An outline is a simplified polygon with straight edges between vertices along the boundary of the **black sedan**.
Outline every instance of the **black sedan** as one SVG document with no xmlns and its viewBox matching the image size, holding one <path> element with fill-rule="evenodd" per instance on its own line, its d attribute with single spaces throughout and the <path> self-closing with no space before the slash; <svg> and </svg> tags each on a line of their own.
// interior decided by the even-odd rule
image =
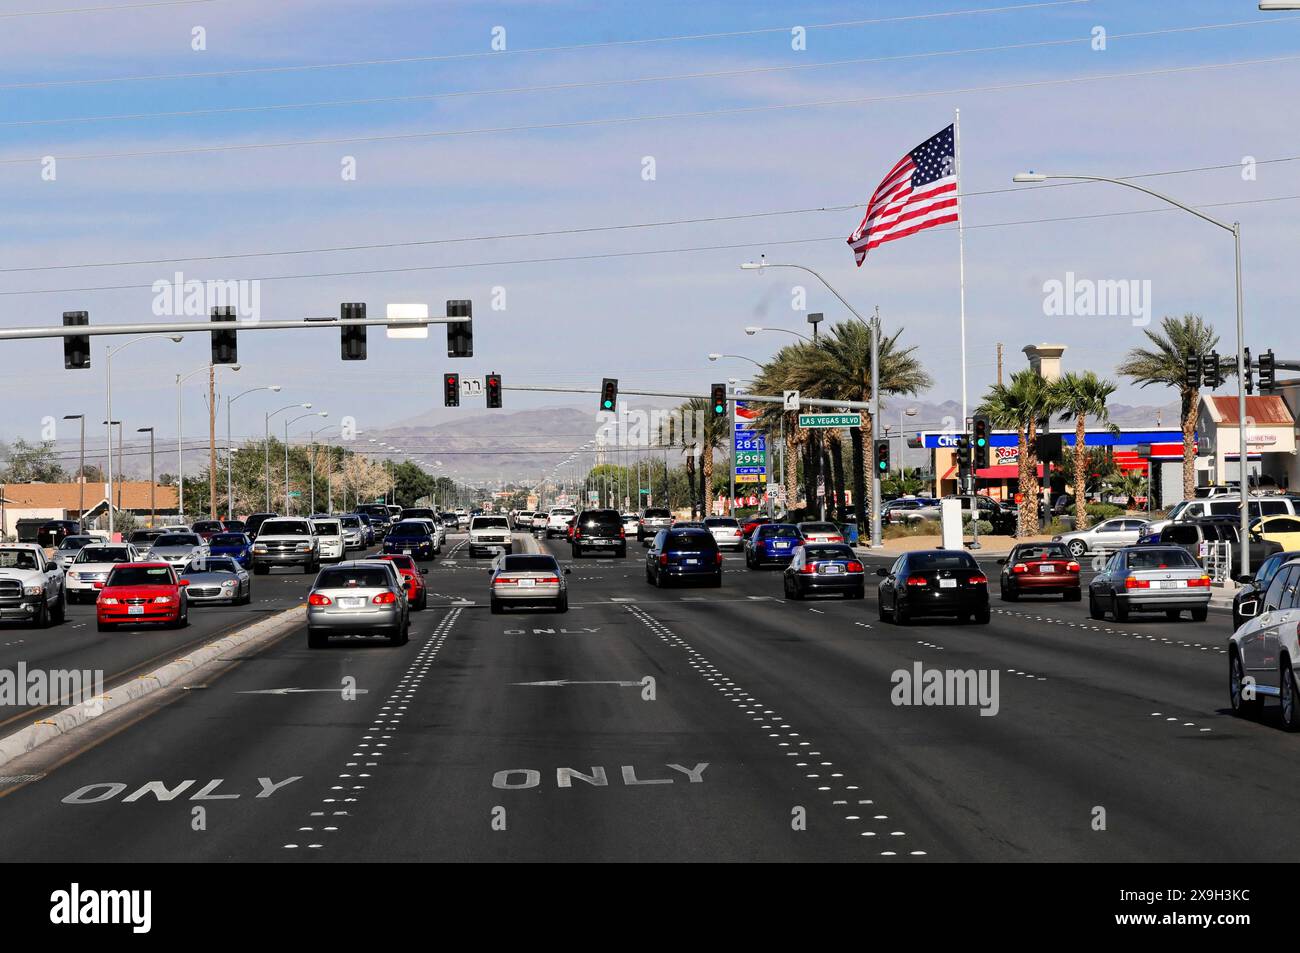
<svg viewBox="0 0 1300 953">
<path fill-rule="evenodd" d="M 714 587 L 721 587 L 723 556 L 711 532 L 706 529 L 674 529 L 659 530 L 651 543 L 646 556 L 645 571 L 646 581 L 661 588 L 676 580 L 701 579 Z"/>
<path fill-rule="evenodd" d="M 878 569 L 877 574 L 883 576 L 878 588 L 878 610 L 881 621 L 889 620 L 899 625 L 906 625 L 914 617 L 938 615 L 954 616 L 961 624 L 974 619 L 977 623 L 986 624 L 990 621 L 990 613 L 987 578 L 972 555 L 960 550 L 924 550 L 903 554 L 887 569 Z"/>
<path fill-rule="evenodd" d="M 807 543 L 798 548 L 783 575 L 785 596 L 789 599 L 800 600 L 810 594 L 825 593 L 837 593 L 851 599 L 863 599 L 865 589 L 863 564 L 847 544 Z"/>
</svg>

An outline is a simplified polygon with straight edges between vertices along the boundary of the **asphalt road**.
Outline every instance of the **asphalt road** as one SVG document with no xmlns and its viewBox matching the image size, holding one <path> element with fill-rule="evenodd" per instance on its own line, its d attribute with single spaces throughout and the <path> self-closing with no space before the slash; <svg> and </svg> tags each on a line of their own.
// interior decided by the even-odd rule
<svg viewBox="0 0 1300 953">
<path fill-rule="evenodd" d="M 989 626 L 922 621 L 903 628 L 878 621 L 872 585 L 865 601 L 783 601 L 779 570 L 747 572 L 740 557 L 728 557 L 723 589 L 654 589 L 644 582 L 639 546 L 626 557 L 573 560 L 568 614 L 522 611 L 492 616 L 486 607 L 487 562 L 452 553 L 429 567 L 430 607 L 415 616 L 409 646 L 349 642 L 310 652 L 301 629 L 57 765 L 0 789 L 0 860 L 490 860 L 818 860 L 898 863 L 943 860 L 1252 860 L 1289 855 L 1288 805 L 1299 807 L 1294 739 L 1280 730 L 1271 702 L 1261 722 L 1241 721 L 1225 711 L 1227 614 L 1213 609 L 1206 624 L 1143 617 L 1121 625 L 1087 620 L 1085 603 L 1044 599 L 995 604 Z M 985 717 L 975 705 L 895 705 L 892 678 L 920 662 L 926 668 L 997 671 L 997 713 Z M 280 595 L 295 600 L 305 590 L 295 576 Z M 545 544 L 568 563 L 567 548 Z M 70 643 L 60 658 L 80 658 Z"/>
</svg>

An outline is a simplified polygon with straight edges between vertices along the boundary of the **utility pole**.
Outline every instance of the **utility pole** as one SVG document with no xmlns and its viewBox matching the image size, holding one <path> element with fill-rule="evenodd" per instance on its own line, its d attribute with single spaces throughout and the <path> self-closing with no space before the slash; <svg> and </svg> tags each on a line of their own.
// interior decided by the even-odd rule
<svg viewBox="0 0 1300 953">
<path fill-rule="evenodd" d="M 210 506 L 209 519 L 216 519 L 216 468 L 215 445 L 215 364 L 209 363 L 209 392 L 208 397 L 209 419 L 209 472 Z"/>
<path fill-rule="evenodd" d="M 1003 343 L 1000 342 L 996 344 L 997 378 L 997 383 L 999 387 L 1003 384 Z"/>
<path fill-rule="evenodd" d="M 156 524 L 156 489 L 155 466 L 155 431 L 154 426 L 138 428 L 137 432 L 141 433 L 148 432 L 150 440 L 150 529 L 154 528 Z"/>
</svg>

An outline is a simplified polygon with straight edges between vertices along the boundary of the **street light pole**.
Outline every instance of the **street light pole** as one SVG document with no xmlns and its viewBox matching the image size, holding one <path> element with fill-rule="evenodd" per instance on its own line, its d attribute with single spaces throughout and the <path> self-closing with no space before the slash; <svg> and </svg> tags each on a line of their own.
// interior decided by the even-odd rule
<svg viewBox="0 0 1300 953">
<path fill-rule="evenodd" d="M 132 339 L 115 348 L 109 347 L 105 348 L 106 396 L 107 453 L 107 501 L 109 538 L 111 542 L 115 521 L 113 493 L 112 440 L 111 424 L 109 422 L 113 420 L 112 405 L 112 383 L 111 364 L 113 356 L 122 350 L 141 341 L 165 336 L 175 344 L 183 340 L 183 335 L 146 335 Z"/>
<path fill-rule="evenodd" d="M 80 420 L 80 442 L 78 475 L 79 493 L 79 500 L 78 519 L 81 529 L 85 529 L 84 520 L 85 512 L 84 499 L 85 477 L 85 413 L 76 415 L 65 415 L 63 420 Z"/>
<path fill-rule="evenodd" d="M 1104 182 L 1134 189 L 1181 209 L 1232 234 L 1234 243 L 1238 394 L 1238 426 L 1240 523 L 1239 527 L 1240 571 L 1244 576 L 1250 573 L 1249 550 L 1249 499 L 1247 421 L 1245 383 L 1243 278 L 1241 260 L 1241 230 L 1239 222 L 1226 223 L 1169 196 L 1128 180 L 1094 175 L 1030 173 L 1015 174 L 1012 181 L 1019 184 L 1041 183 L 1047 179 L 1063 179 Z"/>
<path fill-rule="evenodd" d="M 227 502 L 227 520 L 233 520 L 233 477 L 232 473 L 233 459 L 233 446 L 231 428 L 231 404 L 249 393 L 265 390 L 278 393 L 281 389 L 281 385 L 266 385 L 259 387 L 252 388 L 232 397 L 228 396 L 226 400 L 227 412 Z"/>
<path fill-rule="evenodd" d="M 148 433 L 150 441 L 150 508 L 151 512 L 150 523 L 151 530 L 156 524 L 156 492 L 155 469 L 155 430 L 153 426 L 136 429 L 138 433 Z"/>
<path fill-rule="evenodd" d="M 298 407 L 305 409 L 310 409 L 312 404 L 308 402 L 287 405 L 274 411 L 265 414 L 264 458 L 265 464 L 265 504 L 267 513 L 271 511 L 270 479 L 269 444 L 269 422 L 271 418 L 285 411 Z"/>
</svg>

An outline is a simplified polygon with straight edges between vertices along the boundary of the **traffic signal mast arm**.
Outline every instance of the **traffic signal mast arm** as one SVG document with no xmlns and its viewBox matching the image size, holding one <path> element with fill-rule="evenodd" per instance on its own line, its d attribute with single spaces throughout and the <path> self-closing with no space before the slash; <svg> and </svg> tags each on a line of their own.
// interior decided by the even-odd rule
<svg viewBox="0 0 1300 953">
<path fill-rule="evenodd" d="M 807 398 L 800 396 L 799 401 L 800 407 L 842 409 L 871 412 L 871 402 Z M 572 388 L 532 385 L 515 385 L 501 388 L 508 391 L 578 394 L 601 394 L 600 388 Z M 672 392 L 622 389 L 620 393 L 639 396 L 710 400 L 713 395 L 702 393 Z M 727 396 L 728 401 L 742 400 L 746 402 L 785 404 L 784 396 L 761 395 L 746 393 L 736 393 L 732 390 Z"/>
<path fill-rule="evenodd" d="M 85 336 L 169 333 L 213 332 L 213 325 L 210 319 L 205 321 L 183 322 L 160 322 L 126 325 L 75 325 L 0 329 L 0 341 Z M 435 317 L 396 320 L 384 318 L 342 320 L 331 315 L 294 320 L 236 322 L 235 330 L 239 333 L 262 330 L 294 330 L 365 326 L 390 327 L 396 329 L 465 322 L 464 318 Z"/>
</svg>

